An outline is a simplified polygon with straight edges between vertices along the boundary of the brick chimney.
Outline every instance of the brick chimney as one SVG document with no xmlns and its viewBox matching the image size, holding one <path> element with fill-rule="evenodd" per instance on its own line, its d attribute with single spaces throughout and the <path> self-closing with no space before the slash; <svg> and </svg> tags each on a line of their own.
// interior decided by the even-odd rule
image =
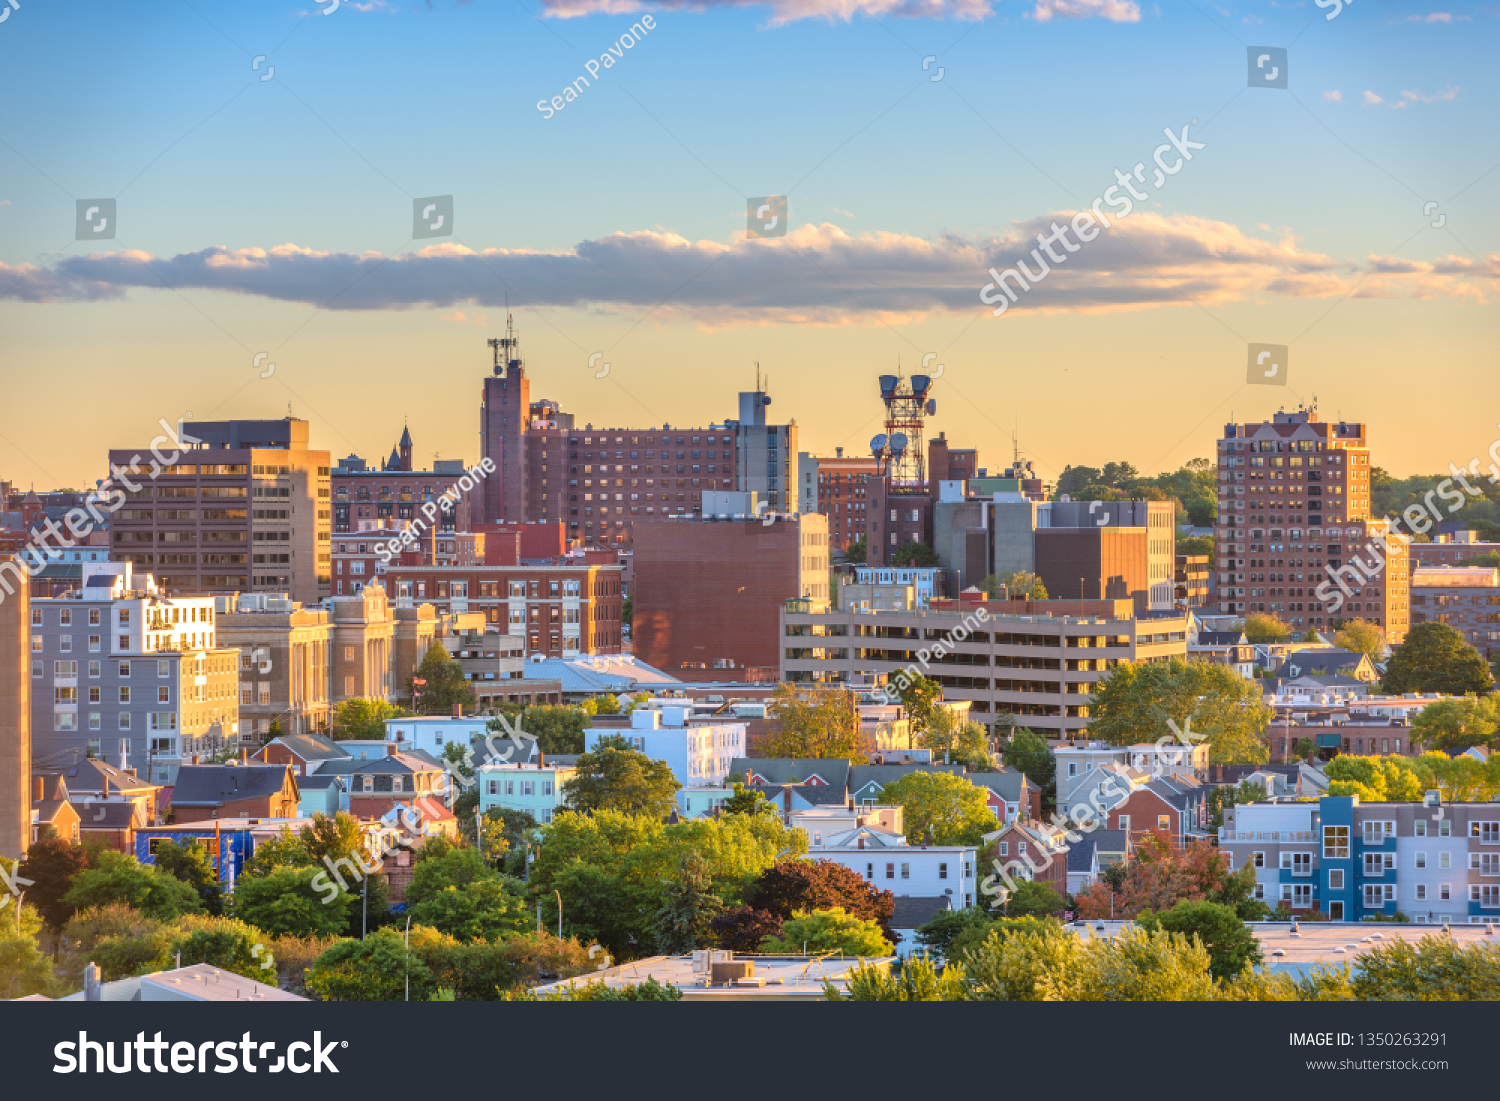
<svg viewBox="0 0 1500 1101">
<path fill-rule="evenodd" d="M 388 742 L 385 747 L 387 757 L 395 757 L 399 750 L 399 747 L 397 743 Z"/>
<path fill-rule="evenodd" d="M 242 746 L 240 753 L 240 763 L 243 765 L 248 765 L 248 749 Z"/>
<path fill-rule="evenodd" d="M 456 719 L 461 719 L 463 716 L 463 704 L 452 704 L 452 717 Z"/>
<path fill-rule="evenodd" d="M 37 776 L 33 778 L 33 801 L 42 801 L 45 797 L 45 778 L 41 776 Z"/>
<path fill-rule="evenodd" d="M 107 801 L 110 797 L 111 784 L 107 775 L 103 778 L 103 798 Z"/>
</svg>

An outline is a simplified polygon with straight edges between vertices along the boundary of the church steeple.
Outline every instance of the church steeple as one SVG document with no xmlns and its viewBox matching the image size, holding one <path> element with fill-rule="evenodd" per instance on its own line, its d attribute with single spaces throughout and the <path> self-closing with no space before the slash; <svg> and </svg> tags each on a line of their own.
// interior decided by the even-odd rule
<svg viewBox="0 0 1500 1101">
<path fill-rule="evenodd" d="M 412 460 L 413 444 L 409 431 L 409 427 L 404 426 L 402 435 L 398 445 L 400 460 L 399 470 L 410 471 L 414 469 Z"/>
</svg>

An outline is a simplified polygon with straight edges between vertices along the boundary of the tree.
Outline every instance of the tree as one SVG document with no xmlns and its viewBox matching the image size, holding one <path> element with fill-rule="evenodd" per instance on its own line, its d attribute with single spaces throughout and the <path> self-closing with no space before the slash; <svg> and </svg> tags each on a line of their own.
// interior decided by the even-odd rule
<svg viewBox="0 0 1500 1101">
<path fill-rule="evenodd" d="M 1283 641 L 1294 637 L 1294 627 L 1275 616 L 1256 612 L 1246 614 L 1244 631 L 1247 642 L 1257 644 Z"/>
<path fill-rule="evenodd" d="M 176 878 L 189 886 L 196 892 L 204 910 L 210 915 L 217 916 L 223 913 L 223 891 L 219 876 L 204 847 L 197 839 L 190 839 L 186 844 L 180 845 L 164 838 L 158 841 L 154 862 L 157 869 Z"/>
<path fill-rule="evenodd" d="M 1335 634 L 1333 640 L 1336 645 L 1346 650 L 1368 655 L 1373 662 L 1385 648 L 1385 637 L 1382 628 L 1363 619 L 1355 619 L 1345 622 Z"/>
<path fill-rule="evenodd" d="M 1500 721 L 1500 695 L 1492 693 L 1483 697 L 1467 696 L 1439 700 L 1424 707 L 1413 720 L 1410 740 L 1413 745 L 1440 751 L 1460 752 L 1468 748 L 1493 746 Z"/>
<path fill-rule="evenodd" d="M 1459 631 L 1443 623 L 1427 622 L 1413 625 L 1388 662 L 1382 684 L 1384 692 L 1395 695 L 1410 692 L 1434 692 L 1447 695 L 1482 694 L 1494 689 L 1495 680 L 1483 658 L 1465 640 Z"/>
<path fill-rule="evenodd" d="M 1066 899 L 1051 886 L 1031 880 L 1022 880 L 1009 894 L 1003 906 L 1003 912 L 1009 918 L 1032 917 L 1047 917 L 1063 911 L 1067 904 Z"/>
<path fill-rule="evenodd" d="M 940 757 L 944 763 L 959 763 L 973 771 L 993 770 L 988 731 L 979 723 L 962 720 L 953 709 L 939 707 L 918 740 L 921 746 L 931 751 L 935 760 Z"/>
<path fill-rule="evenodd" d="M 19 865 L 18 875 L 33 882 L 25 887 L 27 904 L 33 906 L 42 917 L 50 932 L 57 933 L 74 914 L 76 908 L 64 901 L 76 876 L 87 868 L 89 860 L 87 851 L 81 846 L 61 839 L 51 827 L 47 827 L 31 846 Z"/>
<path fill-rule="evenodd" d="M 595 698 L 596 713 L 602 716 L 617 715 L 621 713 L 621 707 L 618 697 L 612 694 L 606 693 Z"/>
<path fill-rule="evenodd" d="M 426 895 L 416 902 L 409 902 L 408 910 L 412 921 L 450 935 L 465 943 L 477 940 L 496 941 L 525 930 L 530 924 L 527 902 L 517 889 L 519 885 L 494 873 L 461 886 L 453 885 Z"/>
<path fill-rule="evenodd" d="M 349 926 L 351 909 L 357 914 L 359 898 L 337 886 L 325 869 L 310 867 L 280 867 L 261 877 L 244 877 L 236 885 L 232 907 L 235 916 L 273 936 L 332 936 L 342 934 Z"/>
<path fill-rule="evenodd" d="M 334 737 L 343 740 L 384 740 L 386 736 L 386 721 L 400 716 L 404 712 L 383 700 L 357 697 L 345 701 L 338 705 L 334 725 Z"/>
<path fill-rule="evenodd" d="M 883 802 L 903 807 L 905 831 L 911 841 L 942 845 L 978 845 L 985 833 L 995 828 L 996 820 L 988 805 L 986 791 L 964 777 L 945 772 L 914 771 L 884 787 L 881 796 Z"/>
<path fill-rule="evenodd" d="M 631 595 L 625 595 L 622 600 L 622 604 L 620 616 L 620 622 L 627 626 L 631 625 L 633 614 L 633 603 Z"/>
<path fill-rule="evenodd" d="M 587 716 L 580 708 L 560 705 L 541 705 L 528 708 L 519 716 L 518 725 L 526 732 L 536 737 L 538 751 L 549 754 L 581 754 L 585 747 L 585 731 L 589 725 Z M 498 722 L 492 720 L 488 725 L 491 730 L 502 730 Z"/>
<path fill-rule="evenodd" d="M 180 953 L 181 966 L 203 963 L 273 986 L 278 985 L 273 948 L 262 931 L 242 921 L 227 917 L 207 915 L 186 915 L 176 920 L 166 931 L 168 939 L 161 962 L 165 966 L 173 966 Z"/>
<path fill-rule="evenodd" d="M 850 956 L 873 957 L 892 955 L 894 950 L 878 922 L 852 916 L 838 907 L 799 913 L 784 922 L 779 936 L 769 938 L 761 945 L 764 953 L 789 955 L 842 953 Z"/>
<path fill-rule="evenodd" d="M 1176 541 L 1175 554 L 1185 556 L 1205 556 L 1212 557 L 1214 552 L 1214 543 L 1212 538 L 1207 536 L 1179 536 Z"/>
<path fill-rule="evenodd" d="M 284 825 L 277 836 L 258 843 L 250 860 L 243 867 L 244 876 L 260 877 L 267 875 L 279 867 L 308 867 L 313 861 L 302 838 L 294 834 Z"/>
<path fill-rule="evenodd" d="M 1097 682 L 1090 708 L 1090 735 L 1115 746 L 1154 742 L 1171 731 L 1170 720 L 1184 736 L 1197 735 L 1208 741 L 1211 763 L 1265 763 L 1270 755 L 1261 737 L 1273 716 L 1255 683 L 1238 676 L 1230 667 L 1202 661 L 1173 660 L 1139 665 L 1123 661 Z"/>
<path fill-rule="evenodd" d="M 433 641 L 413 676 L 408 678 L 407 693 L 413 700 L 413 706 L 421 714 L 450 714 L 455 704 L 470 708 L 476 705 L 475 695 L 459 662 L 452 657 L 440 642 Z"/>
<path fill-rule="evenodd" d="M 913 540 L 903 544 L 891 555 L 890 564 L 897 568 L 915 567 L 920 568 L 933 567 L 939 564 L 938 556 L 928 544 Z"/>
<path fill-rule="evenodd" d="M 363 940 L 341 940 L 316 959 L 308 975 L 307 985 L 324 1001 L 365 1001 L 402 1000 L 409 981 L 412 995 L 424 999 L 432 989 L 431 972 L 415 953 L 407 953 L 402 935 L 391 929 L 380 929 Z"/>
<path fill-rule="evenodd" d="M 1001 758 L 1005 765 L 1017 769 L 1026 775 L 1031 784 L 1040 790 L 1044 806 L 1054 805 L 1056 798 L 1056 761 L 1047 741 L 1041 736 L 1026 728 L 1019 728 L 1014 731 L 1010 740 L 1001 746 Z"/>
<path fill-rule="evenodd" d="M 569 809 L 593 813 L 606 809 L 664 818 L 672 813 L 676 804 L 676 792 L 681 786 L 667 763 L 635 750 L 614 745 L 602 745 L 578 757 L 575 775 L 563 784 L 562 793 Z"/>
<path fill-rule="evenodd" d="M 314 813 L 311 824 L 302 828 L 299 837 L 309 857 L 309 863 L 326 866 L 325 862 L 335 862 L 340 859 L 356 857 L 364 853 L 367 847 L 364 830 L 359 821 L 346 812 L 339 811 L 331 817 L 321 813 Z"/>
<path fill-rule="evenodd" d="M 1153 930 L 1136 925 L 1127 927 L 1111 939 L 1091 937 L 1068 968 L 1049 967 L 1038 984 L 1047 1000 L 1084 1001 L 1206 1001 L 1214 999 L 1218 991 L 1210 972 L 1211 958 L 1208 950 L 1199 941 L 1162 929 Z"/>
<path fill-rule="evenodd" d="M 732 787 L 733 793 L 722 806 L 726 814 L 756 814 L 775 810 L 774 805 L 757 789 L 746 788 L 741 782 L 735 782 Z"/>
<path fill-rule="evenodd" d="M 711 923 L 711 934 L 719 947 L 735 952 L 754 953 L 760 951 L 761 944 L 769 937 L 779 935 L 783 924 L 782 919 L 766 910 L 758 910 L 745 904 L 724 911 L 717 915 Z"/>
<path fill-rule="evenodd" d="M 925 732 L 933 721 L 935 711 L 943 696 L 942 685 L 917 672 L 902 678 L 898 686 L 901 703 L 907 712 L 910 735 L 914 737 Z"/>
<path fill-rule="evenodd" d="M 843 994 L 826 979 L 824 987 L 825 999 L 831 1001 L 965 1001 L 970 997 L 963 965 L 951 964 L 939 971 L 930 960 L 912 957 L 903 962 L 899 975 L 892 975 L 888 968 L 860 962 L 848 974 L 848 995 Z"/>
<path fill-rule="evenodd" d="M 147 968 L 164 954 L 167 944 L 166 925 L 143 915 L 122 901 L 77 912 L 65 925 L 60 941 L 62 949 L 62 970 L 74 983 L 81 983 L 85 966 L 90 962 L 97 963 L 106 980 L 132 976 Z"/>
<path fill-rule="evenodd" d="M 827 861 L 786 861 L 764 871 L 749 891 L 745 900 L 750 906 L 772 914 L 784 922 L 797 913 L 822 908 L 837 908 L 859 918 L 875 921 L 886 928 L 894 912 L 894 894 L 880 890 L 847 867 Z"/>
<path fill-rule="evenodd" d="M 916 930 L 915 939 L 917 944 L 942 957 L 949 958 L 951 947 L 955 938 L 965 931 L 976 928 L 988 929 L 993 925 L 992 917 L 984 908 L 974 906 L 940 911 L 926 923 Z"/>
<path fill-rule="evenodd" d="M 1450 937 L 1429 934 L 1416 943 L 1398 939 L 1377 946 L 1359 957 L 1359 970 L 1353 982 L 1353 996 L 1361 1000 L 1379 1001 L 1500 1001 L 1500 946 L 1485 943 L 1460 945 Z"/>
<path fill-rule="evenodd" d="M 1135 857 L 1113 883 L 1106 877 L 1076 897 L 1076 908 L 1080 918 L 1091 919 L 1132 917 L 1144 911 L 1165 912 L 1183 900 L 1205 900 L 1233 907 L 1244 921 L 1260 917 L 1265 906 L 1250 897 L 1256 879 L 1251 865 L 1231 873 L 1228 858 L 1205 840 L 1175 850 L 1158 836 L 1147 837 L 1139 846 Z"/>
<path fill-rule="evenodd" d="M 56 981 L 50 960 L 40 950 L 37 939 L 43 926 L 42 916 L 30 905 L 22 905 L 17 909 L 0 912 L 0 1000 L 11 1000 L 35 994 L 50 994 L 55 992 Z"/>
<path fill-rule="evenodd" d="M 998 597 L 1000 586 L 1005 587 L 1010 599 L 1049 600 L 1045 585 L 1037 575 L 1028 571 L 1016 571 L 994 576 L 986 577 L 983 583 L 985 590 L 991 597 Z"/>
<path fill-rule="evenodd" d="M 1233 908 L 1204 900 L 1182 900 L 1166 913 L 1143 912 L 1135 919 L 1141 927 L 1150 930 L 1164 930 L 1197 939 L 1209 953 L 1209 970 L 1214 977 L 1221 980 L 1233 978 L 1248 966 L 1258 965 L 1263 961 L 1259 942 Z"/>
<path fill-rule="evenodd" d="M 529 812 L 514 809 L 494 807 L 484 813 L 484 825 L 485 859 L 495 864 L 503 857 L 508 871 L 514 874 L 522 872 L 526 865 L 525 850 L 536 841 L 538 823 Z"/>
<path fill-rule="evenodd" d="M 866 758 L 864 738 L 861 733 L 853 693 L 841 688 L 813 688 L 781 683 L 774 690 L 768 711 L 776 724 L 763 743 L 761 754 L 768 757 L 826 759 L 843 758 L 862 765 Z"/>
<path fill-rule="evenodd" d="M 723 911 L 722 900 L 712 889 L 712 881 L 706 864 L 699 854 L 689 851 L 681 859 L 677 873 L 666 886 L 664 900 L 654 919 L 655 941 L 659 952 L 666 955 L 684 954 L 701 947 L 709 947 L 714 945 L 713 921 Z"/>
<path fill-rule="evenodd" d="M 854 564 L 865 564 L 867 559 L 867 543 L 865 537 L 860 537 L 849 542 L 846 546 L 844 552 L 844 558 L 847 563 Z"/>
<path fill-rule="evenodd" d="M 964 955 L 963 962 L 977 1000 L 1000 1001 L 1037 1001 L 1045 999 L 1050 976 L 1067 971 L 1076 966 L 1084 951 L 1082 939 L 1053 920 L 1011 935 L 992 930 L 981 943 Z"/>
<path fill-rule="evenodd" d="M 110 851 L 101 851 L 90 868 L 78 873 L 63 902 L 77 911 L 114 902 L 124 902 L 149 917 L 168 922 L 184 913 L 197 912 L 202 908 L 197 893 L 192 887 L 149 865 L 143 865 L 132 856 Z"/>
</svg>

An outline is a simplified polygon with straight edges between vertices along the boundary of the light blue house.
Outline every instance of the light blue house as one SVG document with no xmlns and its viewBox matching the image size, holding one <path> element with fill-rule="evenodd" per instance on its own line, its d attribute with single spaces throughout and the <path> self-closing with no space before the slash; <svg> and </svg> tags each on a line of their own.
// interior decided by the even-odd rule
<svg viewBox="0 0 1500 1101">
<path fill-rule="evenodd" d="M 330 817 L 346 807 L 346 796 L 347 786 L 345 777 L 339 775 L 315 773 L 298 777 L 299 796 L 298 814 L 307 818 L 319 813 Z"/>
<path fill-rule="evenodd" d="M 593 750 L 603 739 L 621 736 L 634 748 L 650 757 L 667 763 L 683 788 L 720 788 L 731 771 L 732 762 L 746 753 L 747 723 L 691 719 L 691 705 L 684 701 L 681 706 L 638 707 L 629 714 L 628 719 L 596 724 L 585 731 L 585 750 Z"/>
<path fill-rule="evenodd" d="M 572 763 L 542 763 L 533 764 L 490 763 L 479 766 L 475 771 L 479 784 L 481 813 L 497 808 L 526 811 L 540 824 L 551 823 L 564 802 L 562 787 L 577 771 Z"/>
</svg>

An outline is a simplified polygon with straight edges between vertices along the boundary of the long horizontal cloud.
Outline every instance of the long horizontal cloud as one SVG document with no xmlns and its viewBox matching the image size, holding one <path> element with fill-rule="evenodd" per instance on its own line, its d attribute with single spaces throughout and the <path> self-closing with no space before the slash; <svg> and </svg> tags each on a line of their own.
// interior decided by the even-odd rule
<svg viewBox="0 0 1500 1101">
<path fill-rule="evenodd" d="M 770 7 L 772 26 L 810 18 L 821 18 L 831 22 L 850 21 L 857 15 L 978 21 L 995 15 L 999 0 L 542 0 L 545 14 L 559 18 L 570 18 L 599 13 L 627 15 L 646 10 L 694 12 L 722 8 Z M 1037 20 L 1101 18 L 1113 22 L 1134 22 L 1140 19 L 1139 5 L 1129 0 L 1033 0 L 1033 7 L 1022 14 Z"/>
<path fill-rule="evenodd" d="M 946 236 L 933 240 L 886 232 L 850 234 L 831 224 L 803 225 L 779 240 L 693 241 L 657 230 L 618 233 L 559 252 L 494 249 L 476 252 L 451 242 L 396 256 L 319 252 L 292 245 L 234 250 L 216 246 L 167 258 L 132 250 L 65 258 L 52 267 L 0 268 L 0 287 L 21 276 L 9 296 L 32 302 L 87 301 L 122 297 L 129 288 L 206 289 L 343 310 L 495 307 L 510 299 L 559 308 L 641 310 L 706 322 L 762 321 L 845 324 L 886 316 L 975 311 L 989 271 L 1028 258 L 1039 234 L 1072 218 L 1065 210 L 1019 223 L 1007 235 L 978 239 Z M 1197 302 L 1210 305 L 1264 296 L 1446 298 L 1485 300 L 1485 288 L 1500 275 L 1500 257 L 1417 260 L 1371 257 L 1357 263 L 1303 250 L 1291 236 L 1272 241 L 1248 236 L 1234 225 L 1202 218 L 1137 212 L 1068 256 L 1012 309 L 1093 312 Z"/>
</svg>

